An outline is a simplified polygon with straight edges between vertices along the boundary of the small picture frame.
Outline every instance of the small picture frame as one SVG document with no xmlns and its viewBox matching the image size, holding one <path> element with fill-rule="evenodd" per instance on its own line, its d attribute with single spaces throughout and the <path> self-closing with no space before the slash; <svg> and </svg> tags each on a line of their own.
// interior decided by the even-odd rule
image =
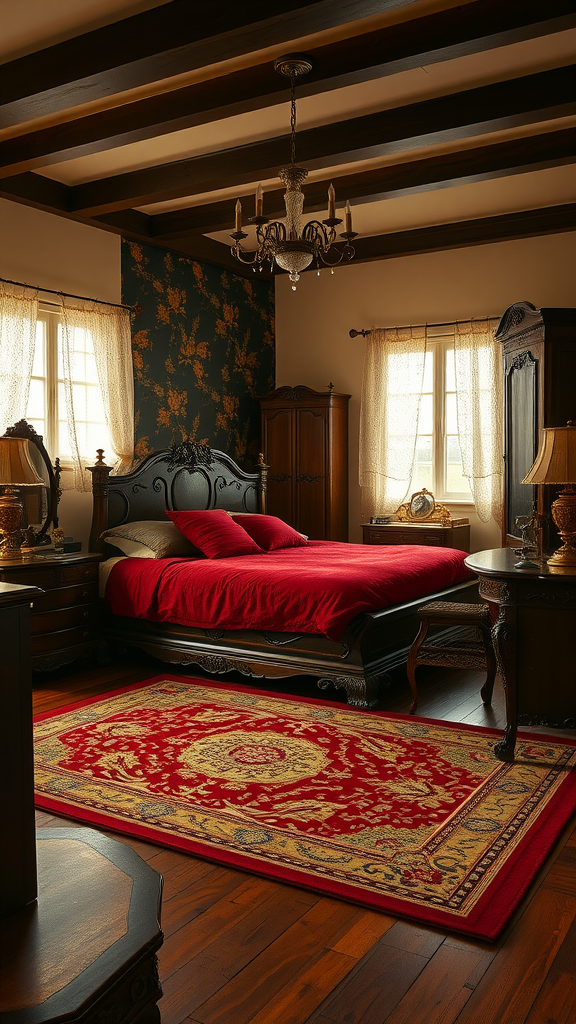
<svg viewBox="0 0 576 1024">
<path fill-rule="evenodd" d="M 384 525 L 391 522 L 392 517 L 385 515 L 376 515 L 370 517 L 370 525 Z"/>
</svg>

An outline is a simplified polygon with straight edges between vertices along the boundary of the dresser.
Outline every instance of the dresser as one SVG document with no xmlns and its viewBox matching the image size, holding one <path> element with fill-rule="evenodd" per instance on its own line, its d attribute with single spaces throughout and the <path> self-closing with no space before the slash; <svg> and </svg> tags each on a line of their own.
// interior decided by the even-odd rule
<svg viewBox="0 0 576 1024">
<path fill-rule="evenodd" d="M 0 562 L 0 582 L 33 586 L 43 591 L 34 600 L 30 626 L 31 636 L 32 668 L 37 671 L 50 671 L 73 661 L 78 657 L 96 649 L 98 641 L 98 567 L 103 555 L 97 553 L 81 554 L 56 554 L 48 552 L 28 560 L 8 560 Z"/>
<path fill-rule="evenodd" d="M 312 539 L 348 541 L 348 406 L 351 395 L 335 393 L 331 388 L 324 392 L 317 392 L 305 386 L 289 387 L 285 386 L 260 399 L 261 410 L 262 444 L 265 460 L 269 467 L 266 508 L 269 514 L 278 516 Z"/>
<path fill-rule="evenodd" d="M 467 552 L 470 550 L 470 524 L 453 524 L 446 526 L 439 524 L 418 524 L 403 522 L 383 524 L 362 524 L 363 544 L 377 544 L 398 545 L 413 544 L 435 546 L 450 547 Z"/>
</svg>

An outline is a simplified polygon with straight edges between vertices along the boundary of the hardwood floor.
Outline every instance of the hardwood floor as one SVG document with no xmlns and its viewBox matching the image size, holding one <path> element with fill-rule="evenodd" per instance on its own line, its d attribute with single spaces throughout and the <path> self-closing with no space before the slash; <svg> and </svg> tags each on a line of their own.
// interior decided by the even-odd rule
<svg viewBox="0 0 576 1024">
<path fill-rule="evenodd" d="M 499 941 L 493 944 L 459 937 L 148 844 L 121 837 L 164 876 L 163 925 L 165 940 L 158 956 L 164 995 L 159 1004 L 164 1024 L 406 1024 L 576 1024 L 576 834 L 572 822 Z M 478 695 L 484 677 L 477 671 L 419 669 L 420 715 L 502 728 L 504 721 L 503 690 L 497 681 L 492 709 L 484 708 Z M 72 667 L 57 676 L 35 678 L 34 711 L 43 711 L 167 671 L 179 671 L 136 655 L 107 669 Z M 399 675 L 378 706 L 391 711 L 407 712 L 411 701 L 407 683 Z M 313 684 L 305 679 L 290 686 L 291 692 L 318 696 Z M 38 827 L 71 824 L 37 811 Z M 576 738 L 576 732 L 555 730 L 555 735 Z M 290 690 L 286 684 L 266 689 Z"/>
</svg>

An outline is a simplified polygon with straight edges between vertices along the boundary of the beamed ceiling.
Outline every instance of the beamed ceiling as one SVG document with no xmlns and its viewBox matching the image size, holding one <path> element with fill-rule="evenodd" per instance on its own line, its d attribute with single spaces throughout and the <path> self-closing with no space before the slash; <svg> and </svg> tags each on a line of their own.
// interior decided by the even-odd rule
<svg viewBox="0 0 576 1024">
<path fill-rule="evenodd" d="M 252 215 L 255 184 L 263 183 L 265 214 L 281 217 L 284 197 L 276 171 L 289 161 L 289 82 L 272 71 L 275 57 L 299 51 L 312 56 L 313 72 L 298 84 L 297 162 L 308 168 L 305 215 L 322 216 L 329 182 L 334 182 L 339 209 L 347 197 L 353 207 L 357 262 L 575 229 L 576 225 L 576 0 L 321 0 L 302 2 L 159 0 L 0 0 L 0 197 L 240 271 L 229 250 L 236 197 L 242 197 L 245 217 Z"/>
</svg>

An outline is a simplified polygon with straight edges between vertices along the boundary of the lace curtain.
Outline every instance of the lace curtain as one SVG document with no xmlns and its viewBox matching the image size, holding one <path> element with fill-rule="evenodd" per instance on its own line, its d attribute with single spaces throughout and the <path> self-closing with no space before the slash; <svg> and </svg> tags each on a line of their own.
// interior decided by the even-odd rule
<svg viewBox="0 0 576 1024">
<path fill-rule="evenodd" d="M 411 327 L 403 329 L 374 330 L 368 337 L 363 377 L 360 416 L 359 480 L 362 493 L 362 515 L 366 519 L 375 514 L 388 514 L 395 511 L 407 495 L 411 481 L 416 445 L 419 410 L 423 384 L 426 341 L 426 327 Z"/>
<path fill-rule="evenodd" d="M 90 481 L 82 465 L 87 459 L 95 459 L 94 453 L 80 452 L 75 424 L 73 379 L 82 379 L 83 374 L 77 369 L 83 358 L 84 331 L 91 336 L 99 384 L 101 389 L 105 418 L 115 459 L 114 473 L 127 473 L 132 466 L 134 454 L 134 393 L 129 310 L 101 303 L 83 302 L 62 296 L 62 374 L 70 443 L 75 471 L 75 487 L 80 490 L 89 489 Z"/>
<path fill-rule="evenodd" d="M 492 517 L 501 525 L 502 519 L 503 489 L 503 431 L 502 426 L 503 392 L 501 347 L 494 339 L 490 320 L 455 324 L 455 360 L 458 431 L 464 475 L 468 478 L 478 516 L 485 523 Z"/>
<path fill-rule="evenodd" d="M 25 416 L 27 406 L 34 356 L 38 305 L 37 294 L 35 290 L 0 282 L 0 433 Z"/>
</svg>

